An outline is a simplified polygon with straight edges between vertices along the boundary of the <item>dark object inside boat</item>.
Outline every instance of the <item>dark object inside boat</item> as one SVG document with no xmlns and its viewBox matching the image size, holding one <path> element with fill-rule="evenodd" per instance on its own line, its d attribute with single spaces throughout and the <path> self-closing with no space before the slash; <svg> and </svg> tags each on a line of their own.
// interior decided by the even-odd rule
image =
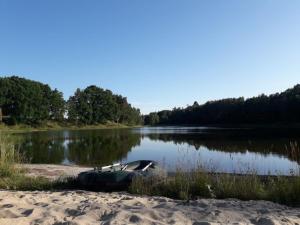
<svg viewBox="0 0 300 225">
<path fill-rule="evenodd" d="M 78 176 L 78 179 L 80 186 L 86 189 L 98 191 L 107 191 L 124 190 L 128 188 L 135 176 L 142 176 L 146 178 L 150 178 L 150 177 L 159 175 L 160 176 L 164 174 L 164 170 L 161 169 L 156 162 L 148 160 L 140 160 L 129 163 L 125 164 L 116 164 L 99 168 L 96 167 L 94 170 L 80 173 Z"/>
</svg>

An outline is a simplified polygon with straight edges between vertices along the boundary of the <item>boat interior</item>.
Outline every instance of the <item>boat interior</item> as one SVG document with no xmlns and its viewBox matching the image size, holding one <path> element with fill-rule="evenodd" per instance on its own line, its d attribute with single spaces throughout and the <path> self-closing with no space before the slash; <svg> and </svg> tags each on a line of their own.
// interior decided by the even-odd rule
<svg viewBox="0 0 300 225">
<path fill-rule="evenodd" d="M 125 171 L 145 171 L 150 168 L 154 168 L 154 162 L 149 160 L 138 160 L 140 161 L 136 161 L 126 164 L 120 164 L 120 163 L 107 166 L 99 168 L 96 168 L 94 169 L 100 172 L 106 172 Z"/>
</svg>

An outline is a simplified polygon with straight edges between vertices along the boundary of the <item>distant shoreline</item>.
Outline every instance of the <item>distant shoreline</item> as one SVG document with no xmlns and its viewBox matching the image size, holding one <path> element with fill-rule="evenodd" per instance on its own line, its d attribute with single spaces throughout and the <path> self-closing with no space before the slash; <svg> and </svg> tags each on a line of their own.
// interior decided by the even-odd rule
<svg viewBox="0 0 300 225">
<path fill-rule="evenodd" d="M 250 128 L 248 129 L 267 128 L 279 128 L 277 129 L 284 128 L 295 128 L 300 129 L 300 123 L 275 123 L 271 124 L 165 124 L 147 125 L 143 126 L 146 127 L 194 127 L 213 128 L 219 128 L 238 129 L 240 128 L 245 129 Z"/>
<path fill-rule="evenodd" d="M 7 132 L 30 132 L 49 131 L 70 130 L 78 130 L 109 129 L 122 129 L 139 127 L 141 126 L 133 126 L 121 124 L 111 123 L 106 124 L 86 125 L 79 125 L 67 124 L 49 123 L 45 124 L 47 125 L 36 126 L 32 126 L 24 124 L 9 126 L 2 124 L 0 124 L 0 131 Z"/>
<path fill-rule="evenodd" d="M 193 125 L 189 124 L 163 124 L 159 125 L 159 124 L 151 126 L 149 125 L 130 125 L 111 123 L 104 124 L 86 125 L 77 125 L 65 123 L 59 124 L 61 123 L 47 123 L 44 125 L 31 126 L 31 125 L 22 124 L 10 126 L 0 123 L 0 131 L 7 132 L 32 132 L 49 131 L 72 130 L 80 130 L 115 129 L 120 129 L 139 128 L 144 127 L 148 128 L 161 127 L 179 127 L 199 128 L 201 127 L 210 129 L 214 128 L 227 129 L 249 129 L 254 130 L 259 129 L 291 129 L 300 130 L 300 124 L 281 123 L 271 124 L 197 124 Z"/>
</svg>

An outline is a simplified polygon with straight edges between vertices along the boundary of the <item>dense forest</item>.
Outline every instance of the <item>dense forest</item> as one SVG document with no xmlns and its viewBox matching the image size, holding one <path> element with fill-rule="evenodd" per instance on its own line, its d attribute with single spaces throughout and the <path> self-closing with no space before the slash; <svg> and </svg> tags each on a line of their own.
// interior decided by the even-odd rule
<svg viewBox="0 0 300 225">
<path fill-rule="evenodd" d="M 125 97 L 113 93 L 109 90 L 106 90 L 96 86 L 90 86 L 82 90 L 78 88 L 75 92 L 66 102 L 62 93 L 56 89 L 51 89 L 49 85 L 15 76 L 0 78 L 0 120 L 9 125 L 22 124 L 37 125 L 48 121 L 67 122 L 77 125 L 88 125 L 103 124 L 107 122 L 111 122 L 129 125 L 136 125 L 142 123 L 142 118 L 139 110 L 131 106 Z M 257 97 L 247 99 L 241 98 L 232 98 L 213 101 L 200 105 L 196 102 L 191 106 L 184 108 L 175 108 L 172 110 L 165 110 L 157 112 L 144 116 L 144 125 L 199 125 L 228 124 L 232 125 L 237 124 L 263 124 L 286 123 L 300 123 L 300 85 L 297 85 L 292 88 L 285 91 L 267 96 L 263 94 Z"/>
<path fill-rule="evenodd" d="M 0 78 L 0 121 L 9 125 L 22 124 L 27 124 L 32 125 L 41 124 L 48 121 L 67 122 L 78 125 L 91 125 L 109 122 L 121 123 L 128 125 L 134 125 L 142 123 L 139 109 L 134 108 L 128 103 L 126 98 L 119 95 L 114 94 L 109 90 L 105 90 L 95 86 L 90 86 L 83 90 L 77 89 L 74 94 L 68 101 L 65 101 L 61 92 L 56 89 L 52 90 L 49 85 L 15 76 Z"/>
<path fill-rule="evenodd" d="M 165 110 L 151 113 L 143 118 L 146 125 L 199 125 L 228 124 L 232 125 L 237 124 L 264 124 L 287 123 L 300 123 L 300 85 L 297 85 L 281 93 L 278 93 L 267 96 L 263 94 L 257 97 L 246 99 L 242 98 L 232 98 L 206 102 L 205 104 L 200 105 L 196 102 L 191 106 L 184 108 L 175 108 L 172 110 Z"/>
</svg>

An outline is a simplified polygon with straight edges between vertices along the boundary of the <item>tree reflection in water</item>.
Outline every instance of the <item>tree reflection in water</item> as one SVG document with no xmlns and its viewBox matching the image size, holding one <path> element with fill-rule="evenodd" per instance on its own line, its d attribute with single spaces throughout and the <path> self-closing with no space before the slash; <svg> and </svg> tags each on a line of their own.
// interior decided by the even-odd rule
<svg viewBox="0 0 300 225">
<path fill-rule="evenodd" d="M 20 148 L 24 153 L 25 157 L 32 163 L 62 164 L 67 163 L 90 166 L 100 166 L 126 159 L 129 152 L 135 155 L 133 148 L 139 146 L 142 151 L 146 148 L 143 144 L 142 139 L 146 138 L 151 141 L 158 141 L 171 143 L 170 148 L 178 149 L 178 146 L 187 144 L 194 147 L 195 150 L 201 151 L 201 148 L 205 148 L 211 151 L 218 151 L 228 153 L 240 153 L 244 154 L 248 152 L 258 153 L 266 157 L 271 154 L 286 158 L 299 164 L 300 162 L 300 152 L 297 143 L 300 143 L 300 136 L 298 132 L 290 132 L 282 131 L 278 132 L 270 131 L 259 132 L 256 130 L 242 130 L 210 129 L 206 130 L 192 129 L 165 129 L 156 129 L 152 131 L 145 127 L 140 129 L 85 130 L 37 132 L 22 134 L 22 142 Z"/>
</svg>

